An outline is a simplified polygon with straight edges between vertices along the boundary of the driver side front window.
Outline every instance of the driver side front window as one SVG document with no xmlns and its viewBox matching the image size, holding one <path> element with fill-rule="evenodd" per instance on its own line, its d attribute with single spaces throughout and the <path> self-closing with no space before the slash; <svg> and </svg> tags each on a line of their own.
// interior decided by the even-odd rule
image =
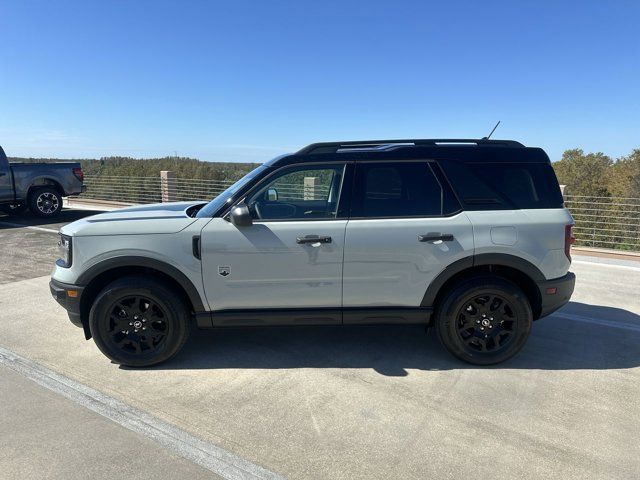
<svg viewBox="0 0 640 480">
<path fill-rule="evenodd" d="M 306 166 L 298 166 L 285 169 L 271 177 L 246 201 L 254 220 L 282 220 L 327 219 L 335 218 L 337 211 L 345 165 Z"/>
</svg>

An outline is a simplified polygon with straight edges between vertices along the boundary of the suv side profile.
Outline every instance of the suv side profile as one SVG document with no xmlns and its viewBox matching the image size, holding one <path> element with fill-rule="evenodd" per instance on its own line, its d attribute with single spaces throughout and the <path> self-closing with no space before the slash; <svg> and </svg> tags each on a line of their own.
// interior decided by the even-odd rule
<svg viewBox="0 0 640 480">
<path fill-rule="evenodd" d="M 100 350 L 115 363 L 144 367 L 168 360 L 182 348 L 194 323 L 199 328 L 275 325 L 420 324 L 434 326 L 443 345 L 455 356 L 474 365 L 488 365 L 507 360 L 523 348 L 534 322 L 569 302 L 576 278 L 569 270 L 573 220 L 566 208 L 549 158 L 542 149 L 526 147 L 516 141 L 484 140 L 407 140 L 314 143 L 293 154 L 280 156 L 256 168 L 210 202 L 186 202 L 139 206 L 85 218 L 63 227 L 60 232 L 61 257 L 56 263 L 49 286 L 53 295 L 67 310 L 71 321 L 84 329 L 86 339 L 93 337 Z"/>
</svg>

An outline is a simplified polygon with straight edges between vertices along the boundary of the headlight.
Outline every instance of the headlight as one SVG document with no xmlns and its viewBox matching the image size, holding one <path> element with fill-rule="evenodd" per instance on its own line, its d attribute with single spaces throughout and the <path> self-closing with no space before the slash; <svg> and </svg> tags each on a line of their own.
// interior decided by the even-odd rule
<svg viewBox="0 0 640 480">
<path fill-rule="evenodd" d="M 58 243 L 58 247 L 60 258 L 56 263 L 60 266 L 66 268 L 70 267 L 72 263 L 72 237 L 60 234 L 60 239 Z"/>
</svg>

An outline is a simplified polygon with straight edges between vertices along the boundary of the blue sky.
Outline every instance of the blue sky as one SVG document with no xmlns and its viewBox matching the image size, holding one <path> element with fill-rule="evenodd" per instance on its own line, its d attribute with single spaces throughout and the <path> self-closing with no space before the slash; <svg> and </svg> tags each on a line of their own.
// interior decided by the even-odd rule
<svg viewBox="0 0 640 480">
<path fill-rule="evenodd" d="M 602 151 L 616 158 L 640 147 L 640 2 L 636 1 L 379 2 L 319 1 L 62 1 L 0 0 L 0 142 L 10 156 L 98 157 L 116 155 L 143 157 L 173 155 L 190 156 L 213 161 L 261 161 L 315 141 L 407 137 L 480 137 L 487 134 L 498 119 L 503 122 L 494 137 L 515 139 L 546 149 L 554 161 L 568 148 Z"/>
</svg>

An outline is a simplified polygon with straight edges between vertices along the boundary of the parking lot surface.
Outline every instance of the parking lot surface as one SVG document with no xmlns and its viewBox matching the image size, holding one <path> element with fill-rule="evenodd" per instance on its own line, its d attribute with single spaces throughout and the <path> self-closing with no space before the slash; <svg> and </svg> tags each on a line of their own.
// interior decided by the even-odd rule
<svg viewBox="0 0 640 480">
<path fill-rule="evenodd" d="M 527 345 L 516 358 L 491 368 L 479 368 L 463 364 L 446 354 L 433 333 L 418 327 L 351 327 L 236 329 L 197 332 L 176 359 L 152 369 L 126 369 L 110 363 L 68 320 L 64 311 L 50 296 L 47 283 L 55 253 L 56 235 L 50 231 L 4 226 L 3 220 L 55 231 L 59 226 L 0 217 L 0 347 L 149 415 L 282 477 L 295 479 L 554 478 L 638 478 L 640 471 L 640 295 L 640 263 L 574 255 L 577 286 L 572 302 L 553 316 L 536 322 Z M 18 408 L 26 399 L 56 396 L 13 372 L 0 369 L 1 402 L 11 406 L 10 421 L 0 415 L 4 453 L 7 444 L 24 445 L 39 465 L 51 464 L 49 478 L 62 478 L 70 457 L 49 454 L 60 432 L 47 426 L 70 424 L 69 434 L 77 433 L 85 444 L 101 449 L 107 435 L 91 435 L 109 427 L 82 411 L 82 406 L 66 404 L 57 418 L 54 410 L 43 408 L 43 420 L 47 425 L 40 432 L 18 434 L 20 419 L 26 422 L 40 409 Z M 177 453 L 143 437 L 139 451 L 146 452 L 149 441 L 160 455 L 168 477 L 183 478 L 190 464 L 168 465 Z M 0 455 L 0 470 L 13 478 L 38 477 L 10 455 Z M 65 222 L 88 212 L 65 212 Z M 90 462 L 73 464 L 92 473 Z M 122 444 L 129 445 L 137 437 L 127 437 Z M 7 394 L 21 388 L 25 394 Z"/>
<path fill-rule="evenodd" d="M 0 284 L 27 278 L 32 278 L 49 274 L 57 257 L 57 237 L 56 232 L 64 225 L 83 217 L 98 213 L 97 211 L 86 211 L 65 209 L 53 222 L 35 217 L 31 213 L 26 213 L 20 216 L 8 217 L 0 213 L 0 258 L 2 262 L 0 266 Z"/>
</svg>

